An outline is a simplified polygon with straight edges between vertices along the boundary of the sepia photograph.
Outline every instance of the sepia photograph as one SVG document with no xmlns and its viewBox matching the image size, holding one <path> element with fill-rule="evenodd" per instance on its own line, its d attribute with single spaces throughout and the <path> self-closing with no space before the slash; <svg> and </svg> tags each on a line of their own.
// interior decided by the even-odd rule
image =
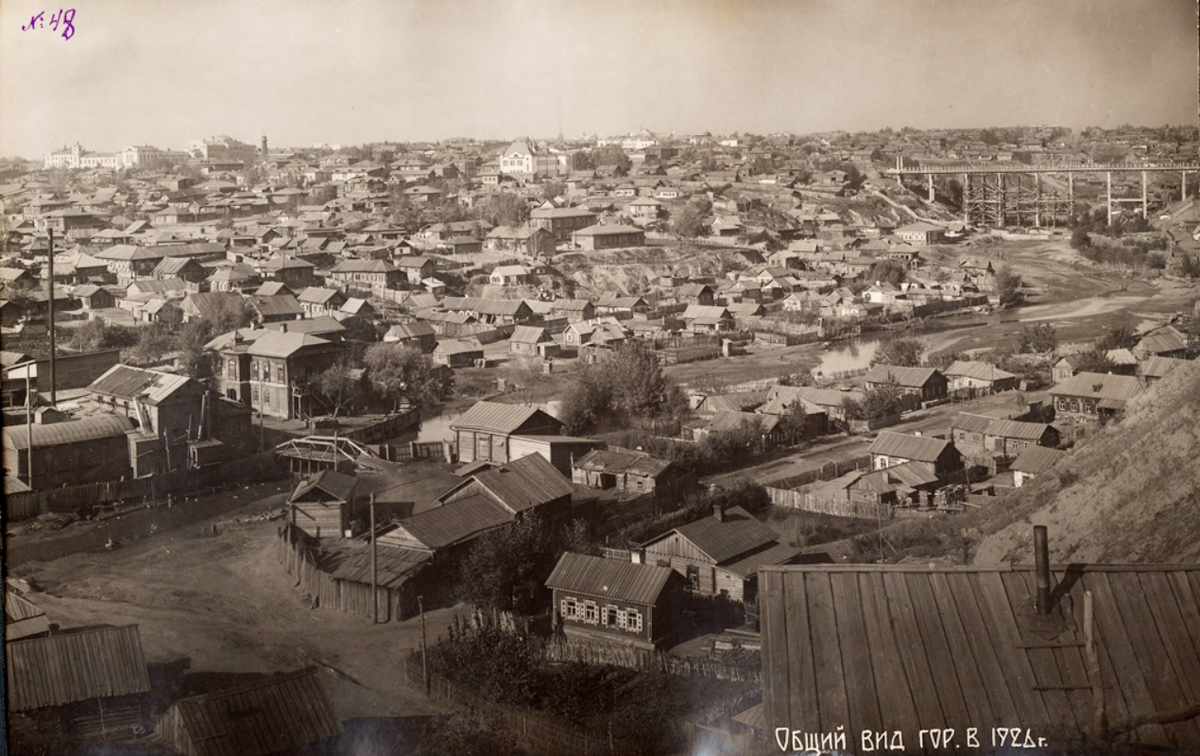
<svg viewBox="0 0 1200 756">
<path fill-rule="evenodd" d="M 290 0 L 0 0 L 0 397 L 3 476 L 3 753 L 19 756 L 1014 756 L 1200 755 L 1200 2 L 1195 0 Z"/>
</svg>

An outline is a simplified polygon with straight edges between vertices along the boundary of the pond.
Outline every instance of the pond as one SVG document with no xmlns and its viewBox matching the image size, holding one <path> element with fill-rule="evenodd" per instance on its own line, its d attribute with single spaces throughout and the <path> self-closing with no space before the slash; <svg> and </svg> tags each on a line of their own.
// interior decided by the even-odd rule
<svg viewBox="0 0 1200 756">
<path fill-rule="evenodd" d="M 852 339 L 844 341 L 834 342 L 822 352 L 821 361 L 813 370 L 814 376 L 821 375 L 827 376 L 831 374 L 862 369 L 868 367 L 880 343 L 878 339 Z"/>
</svg>

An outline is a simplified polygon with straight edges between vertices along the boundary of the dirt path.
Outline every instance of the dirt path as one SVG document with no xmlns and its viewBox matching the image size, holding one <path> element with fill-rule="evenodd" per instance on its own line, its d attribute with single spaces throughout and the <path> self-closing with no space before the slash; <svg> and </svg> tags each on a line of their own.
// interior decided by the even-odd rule
<svg viewBox="0 0 1200 756">
<path fill-rule="evenodd" d="M 260 522 L 233 526 L 216 537 L 203 535 L 198 528 L 186 529 L 117 551 L 74 555 L 51 563 L 30 565 L 19 572 L 45 591 L 29 597 L 46 611 L 52 621 L 65 627 L 98 624 L 138 624 L 149 663 L 191 658 L 191 672 L 270 673 L 315 665 L 325 668 L 324 679 L 340 718 L 430 714 L 437 710 L 403 684 L 400 666 L 408 650 L 420 647 L 420 620 L 374 626 L 369 620 L 321 608 L 311 609 L 276 561 L 276 522 Z M 453 610 L 439 610 L 426 614 L 428 636 L 432 640 L 452 622 Z"/>
</svg>

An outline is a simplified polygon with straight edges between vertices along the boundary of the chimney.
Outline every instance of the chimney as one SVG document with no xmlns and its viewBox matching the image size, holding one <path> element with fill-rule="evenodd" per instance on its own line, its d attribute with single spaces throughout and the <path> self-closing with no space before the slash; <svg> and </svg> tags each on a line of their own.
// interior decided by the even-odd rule
<svg viewBox="0 0 1200 756">
<path fill-rule="evenodd" d="M 1034 526 L 1035 567 L 1037 591 L 1037 613 L 1043 615 L 1049 614 L 1050 608 L 1051 577 L 1049 563 L 1047 526 Z"/>
<path fill-rule="evenodd" d="M 713 516 L 720 522 L 725 522 L 726 518 L 724 508 L 721 504 L 713 504 Z"/>
<path fill-rule="evenodd" d="M 286 321 L 281 321 L 281 330 L 284 334 L 288 332 L 288 325 Z"/>
<path fill-rule="evenodd" d="M 631 562 L 637 564 L 646 564 L 646 553 L 645 548 L 636 548 L 631 551 Z"/>
</svg>

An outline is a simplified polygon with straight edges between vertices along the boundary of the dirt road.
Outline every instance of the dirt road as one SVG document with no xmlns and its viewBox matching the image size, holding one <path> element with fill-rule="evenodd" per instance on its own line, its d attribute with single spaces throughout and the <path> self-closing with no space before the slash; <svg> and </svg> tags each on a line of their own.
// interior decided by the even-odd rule
<svg viewBox="0 0 1200 756">
<path fill-rule="evenodd" d="M 18 571 L 43 590 L 28 597 L 44 609 L 53 622 L 65 627 L 101 624 L 138 624 L 148 663 L 191 658 L 191 672 L 228 673 L 274 673 L 318 664 L 340 719 L 431 714 L 437 710 L 401 682 L 400 666 L 407 651 L 420 646 L 420 620 L 374 625 L 368 620 L 322 608 L 311 609 L 276 561 L 276 523 L 262 521 L 231 526 L 217 536 L 205 535 L 200 527 L 185 528 L 117 551 L 79 554 L 45 564 L 33 563 Z M 435 639 L 451 622 L 454 610 L 439 610 L 426 614 L 428 638 Z"/>
</svg>

